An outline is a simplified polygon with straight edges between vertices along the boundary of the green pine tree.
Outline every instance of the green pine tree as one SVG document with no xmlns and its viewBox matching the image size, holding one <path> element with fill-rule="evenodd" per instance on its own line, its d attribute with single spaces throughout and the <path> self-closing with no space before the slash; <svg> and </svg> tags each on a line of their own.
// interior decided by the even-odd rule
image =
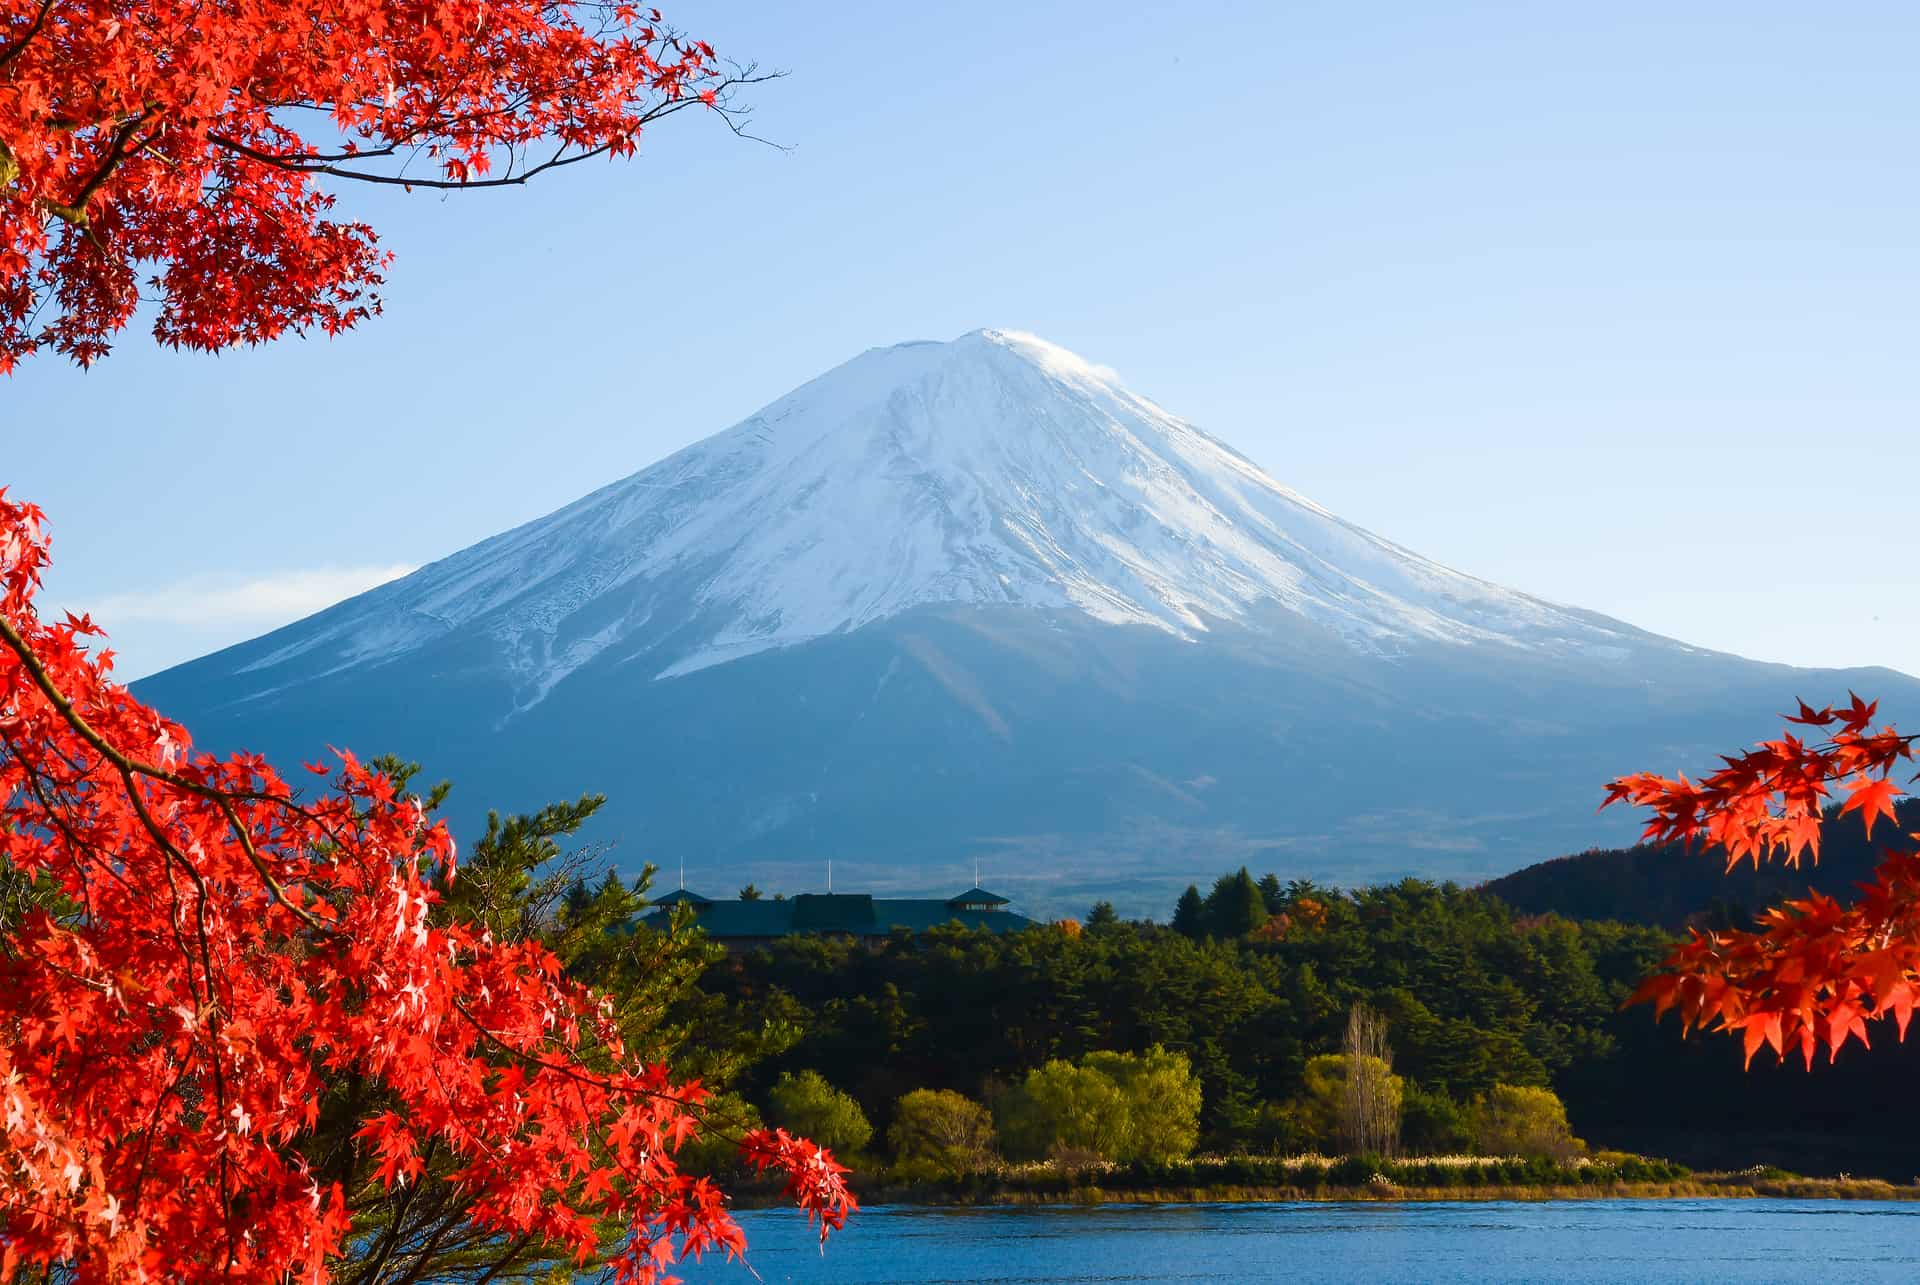
<svg viewBox="0 0 1920 1285">
<path fill-rule="evenodd" d="M 1261 890 L 1246 868 L 1242 866 L 1236 874 L 1220 876 L 1204 903 L 1204 922 L 1211 935 L 1225 939 L 1243 937 L 1258 928 L 1268 917 L 1266 902 Z"/>
<path fill-rule="evenodd" d="M 1180 897 L 1176 905 L 1171 922 L 1173 930 L 1196 940 L 1205 934 L 1207 920 L 1205 905 L 1196 886 L 1190 884 Z"/>
</svg>

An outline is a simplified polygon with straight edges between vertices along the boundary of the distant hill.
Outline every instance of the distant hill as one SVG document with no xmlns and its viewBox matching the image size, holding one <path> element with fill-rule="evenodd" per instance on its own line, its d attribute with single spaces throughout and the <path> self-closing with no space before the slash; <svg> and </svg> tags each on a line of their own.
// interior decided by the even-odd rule
<svg viewBox="0 0 1920 1285">
<path fill-rule="evenodd" d="M 1542 862 L 1486 883 L 1481 888 L 1524 914 L 1556 913 L 1573 919 L 1608 919 L 1673 928 L 1706 923 L 1716 926 L 1745 926 L 1756 913 L 1789 897 L 1804 897 L 1810 889 L 1848 903 L 1884 857 L 1885 827 L 1870 845 L 1857 818 L 1834 820 L 1830 814 L 1820 862 L 1793 868 L 1776 862 L 1756 868 L 1749 864 L 1727 872 L 1721 851 L 1683 850 L 1677 844 L 1643 845 L 1625 849 L 1598 849 Z M 1920 830 L 1920 799 L 1901 804 L 1900 821 L 1904 831 Z"/>
<path fill-rule="evenodd" d="M 1609 1031 L 1618 1042 L 1614 1054 L 1573 1067 L 1561 1090 L 1584 1106 L 1580 1126 L 1613 1146 L 1652 1151 L 1704 1169 L 1762 1163 L 1810 1173 L 1855 1172 L 1907 1183 L 1919 1172 L 1920 1130 L 1907 1106 L 1920 1065 L 1920 1040 L 1898 1041 L 1889 1022 L 1871 1024 L 1872 1048 L 1852 1045 L 1831 1065 L 1822 1057 L 1806 1070 L 1796 1057 L 1782 1063 L 1763 1053 L 1745 1070 L 1739 1040 L 1717 1035 L 1683 1038 L 1672 1015 L 1660 1021 L 1645 1007 L 1624 1010 Z M 1534 865 L 1481 886 L 1520 912 L 1636 922 L 1668 928 L 1748 926 L 1756 912 L 1812 889 L 1848 902 L 1884 856 L 1885 823 L 1870 846 L 1856 817 L 1830 823 L 1820 862 L 1790 869 L 1777 863 L 1725 872 L 1723 854 L 1663 845 L 1591 851 Z M 1899 809 L 1901 828 L 1920 831 L 1920 801 L 1909 800 Z"/>
</svg>

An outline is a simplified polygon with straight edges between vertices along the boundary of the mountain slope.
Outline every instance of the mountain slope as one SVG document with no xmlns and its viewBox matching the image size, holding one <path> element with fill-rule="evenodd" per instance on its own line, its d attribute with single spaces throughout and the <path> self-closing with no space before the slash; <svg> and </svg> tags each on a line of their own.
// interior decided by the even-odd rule
<svg viewBox="0 0 1920 1285">
<path fill-rule="evenodd" d="M 1080 358 L 1032 337 L 982 330 L 949 344 L 915 343 L 867 352 L 728 430 L 535 522 L 476 545 L 323 615 L 241 669 L 243 684 L 271 685 L 274 674 L 389 662 L 465 632 L 493 639 L 522 706 L 533 704 L 595 655 L 619 654 L 654 679 L 873 623 L 928 604 L 1015 606 L 1073 612 L 1104 623 L 1146 625 L 1189 639 L 1216 622 L 1246 622 L 1261 606 L 1279 606 L 1381 655 L 1425 639 L 1616 654 L 1622 645 L 1669 643 L 1458 574 L 1346 523 L 1275 482 L 1232 450 L 1133 394 Z"/>
<path fill-rule="evenodd" d="M 1753 733 L 1797 691 L 1817 695 L 1846 682 L 1706 652 L 1462 575 L 1350 525 L 1280 485 L 1231 449 L 1120 386 L 1110 374 L 1032 336 L 988 332 L 867 352 L 727 430 L 562 509 L 281 630 L 147 680 L 140 691 L 218 748 L 246 744 L 289 762 L 328 742 L 409 755 L 459 782 L 463 817 L 597 788 L 614 798 L 602 834 L 623 841 L 623 860 L 685 857 L 717 888 L 737 878 L 794 890 L 818 882 L 819 857 L 854 858 L 875 888 L 943 886 L 979 852 L 1025 874 L 1035 904 L 1073 904 L 1094 890 L 1151 898 L 1234 855 L 1325 878 L 1413 871 L 1479 877 L 1588 841 L 1596 782 L 1627 768 L 1678 763 Z M 1915 685 L 1888 673 L 1850 680 L 1895 698 Z"/>
</svg>

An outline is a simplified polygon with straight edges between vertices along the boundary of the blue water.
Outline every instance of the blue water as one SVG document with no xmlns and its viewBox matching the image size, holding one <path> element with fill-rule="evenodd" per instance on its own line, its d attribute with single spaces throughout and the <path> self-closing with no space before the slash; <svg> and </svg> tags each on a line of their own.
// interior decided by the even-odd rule
<svg viewBox="0 0 1920 1285">
<path fill-rule="evenodd" d="M 1685 1282 L 1920 1281 L 1920 1204 L 1766 1200 L 1525 1203 L 1283 1204 L 936 1210 L 895 1207 L 867 1208 L 821 1252 L 801 1217 L 787 1211 L 749 1211 L 738 1216 L 749 1237 L 751 1266 L 765 1282 L 873 1283 L 1284 1281 L 1474 1282 L 1478 1281 Z M 710 1262 L 680 1269 L 688 1282 L 752 1282 L 745 1267 Z"/>
</svg>

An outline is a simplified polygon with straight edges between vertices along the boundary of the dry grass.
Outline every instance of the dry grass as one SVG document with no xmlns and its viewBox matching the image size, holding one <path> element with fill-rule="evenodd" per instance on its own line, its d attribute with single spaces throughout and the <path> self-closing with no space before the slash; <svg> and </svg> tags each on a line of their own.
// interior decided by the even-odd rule
<svg viewBox="0 0 1920 1285">
<path fill-rule="evenodd" d="M 1340 1160 L 1313 1154 L 1260 1160 L 1271 1172 L 1257 1181 L 1227 1181 L 1223 1171 L 1247 1161 L 1234 1157 L 1197 1157 L 1181 1163 L 1181 1179 L 1143 1182 L 1125 1166 L 1100 1161 L 1067 1169 L 1052 1162 L 1002 1164 L 954 1183 L 891 1183 L 878 1175 L 859 1184 L 860 1198 L 867 1203 L 951 1206 L 1012 1206 L 1207 1203 L 1374 1202 L 1521 1202 L 1610 1199 L 1733 1199 L 1774 1198 L 1899 1201 L 1920 1200 L 1920 1181 L 1903 1185 L 1875 1179 L 1808 1178 L 1758 1166 L 1741 1172 L 1688 1174 L 1667 1180 L 1630 1180 L 1614 1175 L 1625 1154 L 1604 1153 L 1567 1162 L 1562 1171 L 1581 1174 L 1580 1181 L 1466 1182 L 1440 1186 L 1396 1182 L 1377 1172 L 1368 1183 L 1328 1183 L 1323 1175 Z M 1465 1170 L 1511 1159 L 1500 1156 L 1419 1157 L 1413 1164 Z M 750 1183 L 736 1193 L 743 1208 L 777 1200 L 778 1185 L 769 1185 L 764 1195 Z M 1208 1180 L 1209 1171 L 1222 1172 L 1221 1180 Z"/>
<path fill-rule="evenodd" d="M 1618 1183 L 1605 1186 L 1496 1184 L 1465 1187 L 1430 1187 L 1372 1184 L 1355 1187 L 1236 1186 L 1230 1185 L 1105 1190 L 1097 1185 L 1078 1186 L 1062 1193 L 1003 1189 L 980 1195 L 935 1194 L 923 1199 L 904 1193 L 875 1194 L 889 1203 L 996 1205 L 1017 1207 L 1068 1204 L 1089 1206 L 1107 1204 L 1433 1202 L 1527 1202 L 1610 1199 L 1741 1199 L 1768 1198 L 1920 1201 L 1920 1187 L 1869 1180 L 1803 1179 L 1781 1182 L 1723 1181 L 1719 1175 L 1704 1175 L 1695 1179 L 1670 1182 Z"/>
</svg>

